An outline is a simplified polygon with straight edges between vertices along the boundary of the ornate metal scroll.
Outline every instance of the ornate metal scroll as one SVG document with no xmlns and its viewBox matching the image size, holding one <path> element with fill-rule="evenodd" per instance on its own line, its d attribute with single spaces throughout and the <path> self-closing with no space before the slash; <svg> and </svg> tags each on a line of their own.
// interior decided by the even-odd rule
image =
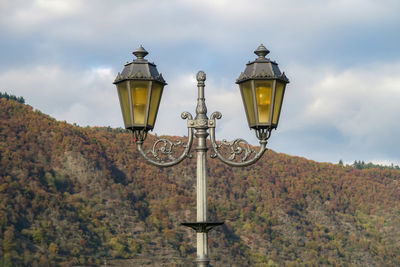
<svg viewBox="0 0 400 267">
<path fill-rule="evenodd" d="M 137 147 L 139 151 L 146 160 L 150 163 L 156 166 L 163 167 L 167 167 L 175 165 L 179 163 L 186 158 L 191 156 L 189 155 L 193 140 L 194 129 L 192 127 L 188 127 L 188 139 L 187 144 L 180 140 L 176 141 L 172 141 L 168 139 L 164 138 L 160 138 L 155 141 L 150 151 L 145 152 L 142 147 L 143 141 L 137 143 Z M 173 156 L 176 147 L 180 147 L 184 148 L 183 153 L 177 158 Z M 181 114 L 181 118 L 191 120 L 193 119 L 192 115 L 188 112 L 184 112 Z M 151 157 L 147 156 L 150 155 Z M 150 158 L 153 157 L 154 159 Z"/>
<path fill-rule="evenodd" d="M 241 154 L 242 156 L 240 159 L 242 162 L 247 160 L 252 153 L 256 152 L 252 149 L 247 141 L 243 139 L 235 139 L 234 141 L 228 142 L 228 141 L 224 139 L 218 144 L 217 142 L 216 147 L 219 151 L 224 146 L 228 147 L 230 151 L 230 156 L 227 158 L 230 160 L 235 160 L 238 155 L 239 158 Z M 217 155 L 212 153 L 211 157 L 215 158 Z"/>
<path fill-rule="evenodd" d="M 217 157 L 223 162 L 231 166 L 238 167 L 247 166 L 252 164 L 259 160 L 266 150 L 267 139 L 265 134 L 261 136 L 264 138 L 260 138 L 260 148 L 258 152 L 254 151 L 246 140 L 240 138 L 235 140 L 231 142 L 224 140 L 218 144 L 215 137 L 216 119 L 220 119 L 223 115 L 219 112 L 214 112 L 211 116 L 208 124 L 210 128 L 210 138 L 211 142 L 214 152 L 211 156 L 213 158 Z M 224 146 L 229 148 L 230 155 L 227 159 L 221 152 L 221 151 Z M 237 158 L 240 158 L 240 162 L 234 160 Z M 254 154 L 254 157 L 250 157 Z"/>
<path fill-rule="evenodd" d="M 162 138 L 158 138 L 154 144 L 153 143 L 152 149 L 147 152 L 147 154 L 152 154 L 152 155 L 156 160 L 160 162 L 164 160 L 160 156 L 160 154 L 165 155 L 167 156 L 169 160 L 175 160 L 177 159 L 173 156 L 174 150 L 174 148 L 178 146 L 182 146 L 184 148 L 186 147 L 184 143 L 180 140 L 174 142 L 168 139 Z"/>
</svg>

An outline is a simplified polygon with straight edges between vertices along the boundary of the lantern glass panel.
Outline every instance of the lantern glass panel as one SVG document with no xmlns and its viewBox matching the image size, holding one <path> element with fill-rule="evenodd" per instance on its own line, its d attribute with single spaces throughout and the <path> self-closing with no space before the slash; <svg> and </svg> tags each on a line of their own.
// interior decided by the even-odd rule
<svg viewBox="0 0 400 267">
<path fill-rule="evenodd" d="M 272 89 L 273 81 L 271 80 L 255 80 L 255 88 L 257 107 L 258 123 L 261 124 L 270 124 L 271 101 L 272 97 Z"/>
<path fill-rule="evenodd" d="M 158 107 L 160 102 L 163 86 L 163 85 L 156 82 L 153 82 L 152 92 L 151 95 L 150 108 L 148 121 L 148 125 L 152 127 L 154 126 L 155 120 L 157 115 Z"/>
<path fill-rule="evenodd" d="M 146 114 L 147 110 L 147 103 L 149 91 L 149 87 L 151 83 L 151 81 L 130 81 L 130 85 L 131 93 L 132 103 L 134 118 L 134 124 L 139 124 L 144 125 L 145 123 Z"/>
<path fill-rule="evenodd" d="M 126 81 L 118 84 L 117 83 L 117 88 L 123 117 L 125 128 L 128 128 L 132 126 L 131 114 L 130 112 L 129 103 L 129 99 L 127 85 L 127 81 Z"/>
<path fill-rule="evenodd" d="M 280 111 L 282 103 L 284 92 L 285 86 L 286 84 L 282 82 L 277 81 L 276 83 L 275 96 L 274 103 L 273 120 L 273 124 L 277 125 L 279 119 Z"/>
<path fill-rule="evenodd" d="M 254 104 L 252 90 L 252 81 L 247 81 L 240 84 L 240 88 L 243 100 L 245 107 L 245 109 L 249 125 L 251 127 L 255 125 L 255 119 Z"/>
</svg>

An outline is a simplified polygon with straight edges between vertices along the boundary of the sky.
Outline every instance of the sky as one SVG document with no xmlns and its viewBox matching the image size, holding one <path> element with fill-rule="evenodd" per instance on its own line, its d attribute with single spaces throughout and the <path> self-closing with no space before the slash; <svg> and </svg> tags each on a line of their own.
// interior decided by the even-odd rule
<svg viewBox="0 0 400 267">
<path fill-rule="evenodd" d="M 141 44 L 149 53 L 147 60 L 155 63 L 168 84 L 165 88 L 154 132 L 158 134 L 187 135 L 186 122 L 179 117 L 182 111 L 194 113 L 197 95 L 195 75 L 201 69 L 207 74 L 205 93 L 209 115 L 218 110 L 224 115 L 217 125 L 217 139 L 243 138 L 254 144 L 258 144 L 254 131 L 249 131 L 239 90 L 235 82 L 247 63 L 257 57 L 252 52 L 262 43 L 271 51 L 268 57 L 276 61 L 289 79 L 278 129 L 272 133 L 268 146 L 274 151 L 308 158 L 316 161 L 337 163 L 340 159 L 349 164 L 356 160 L 385 164 L 400 164 L 400 0 L 284 0 L 280 1 L 260 0 L 171 0 L 167 1 L 151 0 L 0 0 L 0 91 L 24 97 L 27 104 L 57 119 L 80 125 L 124 127 L 116 90 L 113 81 L 126 62 L 135 58 L 131 53 Z"/>
</svg>

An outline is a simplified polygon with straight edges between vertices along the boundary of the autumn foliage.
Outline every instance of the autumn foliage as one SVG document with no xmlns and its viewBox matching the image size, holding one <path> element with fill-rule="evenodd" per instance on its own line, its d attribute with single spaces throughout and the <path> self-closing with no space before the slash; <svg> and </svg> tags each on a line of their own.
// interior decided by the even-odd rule
<svg viewBox="0 0 400 267">
<path fill-rule="evenodd" d="M 0 266 L 57 266 L 86 265 L 97 266 L 110 262 L 128 266 L 190 266 L 195 258 L 195 233 L 179 224 L 195 220 L 195 159 L 186 159 L 183 164 L 169 168 L 159 168 L 146 164 L 136 151 L 131 135 L 122 129 L 80 127 L 56 120 L 27 105 L 1 98 L 0 103 Z M 268 151 L 257 164 L 244 168 L 232 168 L 214 159 L 208 158 L 209 194 L 209 212 L 212 220 L 225 220 L 225 225 L 210 232 L 211 263 L 215 266 L 400 266 L 400 171 L 395 169 L 368 168 L 362 169 L 336 164 L 314 162 L 306 159 Z M 150 135 L 145 143 L 150 144 L 154 137 Z"/>
</svg>

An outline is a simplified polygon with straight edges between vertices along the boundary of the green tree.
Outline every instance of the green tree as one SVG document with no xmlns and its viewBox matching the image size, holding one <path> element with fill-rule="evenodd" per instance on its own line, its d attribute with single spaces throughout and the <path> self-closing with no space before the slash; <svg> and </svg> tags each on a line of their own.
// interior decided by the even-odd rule
<svg viewBox="0 0 400 267">
<path fill-rule="evenodd" d="M 8 100 L 13 100 L 23 104 L 25 103 L 25 100 L 22 96 L 18 97 L 14 96 L 16 95 L 11 95 L 5 92 L 4 93 L 0 92 L 0 98 L 4 98 Z"/>
</svg>

